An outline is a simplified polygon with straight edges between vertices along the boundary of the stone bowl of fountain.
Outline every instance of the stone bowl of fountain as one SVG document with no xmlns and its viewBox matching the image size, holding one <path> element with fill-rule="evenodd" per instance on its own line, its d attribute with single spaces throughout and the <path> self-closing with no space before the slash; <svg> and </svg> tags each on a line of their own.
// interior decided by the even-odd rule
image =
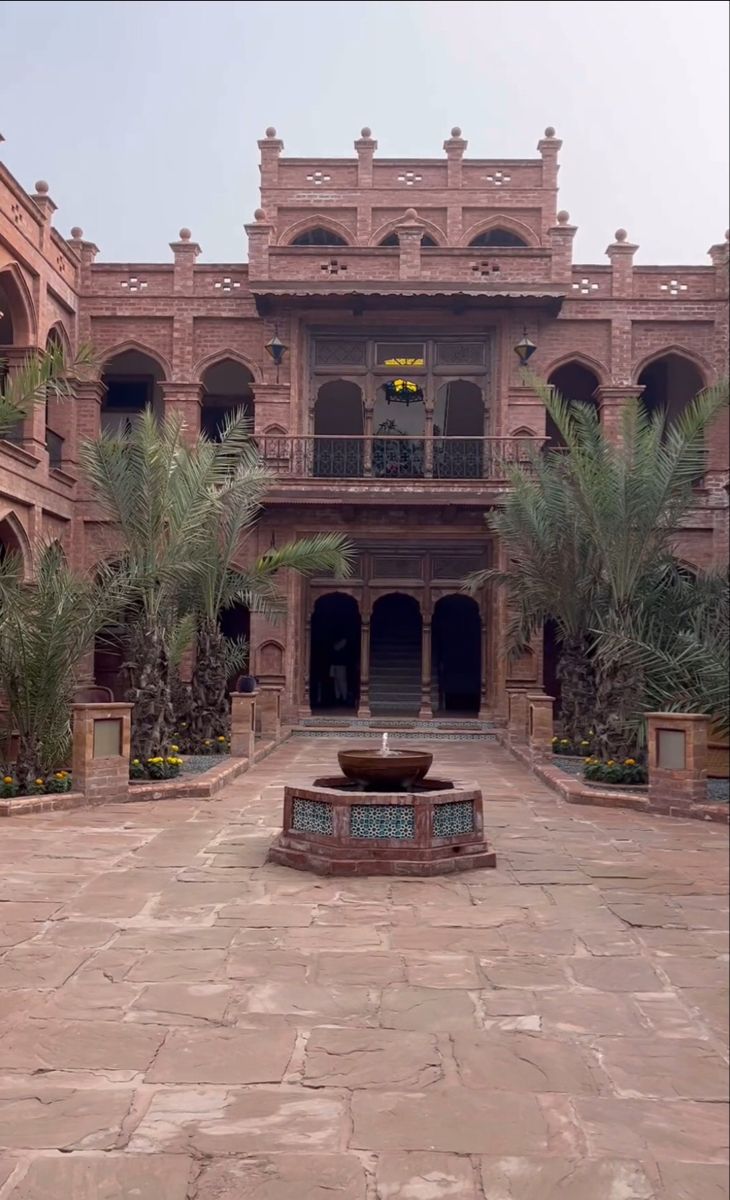
<svg viewBox="0 0 730 1200">
<path fill-rule="evenodd" d="M 350 748 L 339 751 L 337 755 L 340 768 L 347 779 L 369 790 L 405 790 L 425 777 L 432 764 L 434 754 L 419 748 L 389 748 L 388 737 L 384 733 L 382 744 L 378 749 L 366 748 Z"/>
<path fill-rule="evenodd" d="M 347 748 L 337 754 L 342 774 L 315 778 L 291 779 L 285 783 L 282 829 L 269 850 L 269 860 L 288 867 L 328 875 L 391 875 L 426 876 L 495 866 L 496 859 L 484 836 L 482 792 L 475 782 L 425 777 L 432 764 L 432 753 L 419 748 L 389 748 L 387 733 L 379 749 Z"/>
</svg>

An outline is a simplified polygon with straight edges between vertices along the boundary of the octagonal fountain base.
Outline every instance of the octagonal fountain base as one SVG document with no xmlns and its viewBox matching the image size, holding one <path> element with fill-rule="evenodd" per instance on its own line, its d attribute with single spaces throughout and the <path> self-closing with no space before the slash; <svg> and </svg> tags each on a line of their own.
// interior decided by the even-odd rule
<svg viewBox="0 0 730 1200">
<path fill-rule="evenodd" d="M 496 857 L 484 839 L 482 795 L 476 784 L 425 779 L 411 785 L 410 790 L 386 791 L 361 790 L 343 775 L 285 785 L 283 829 L 269 851 L 269 861 L 322 875 L 387 875 L 430 876 L 496 865 Z"/>
</svg>

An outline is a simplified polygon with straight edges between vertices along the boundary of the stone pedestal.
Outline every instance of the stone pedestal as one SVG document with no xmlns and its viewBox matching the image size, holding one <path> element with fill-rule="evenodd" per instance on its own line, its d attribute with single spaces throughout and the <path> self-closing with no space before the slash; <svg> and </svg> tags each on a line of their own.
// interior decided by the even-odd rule
<svg viewBox="0 0 730 1200">
<path fill-rule="evenodd" d="M 102 704 L 74 704 L 73 709 L 73 741 L 72 774 L 74 791 L 81 791 L 91 803 L 126 800 L 128 794 L 132 705 L 127 703 L 106 703 Z"/>
<path fill-rule="evenodd" d="M 508 704 L 508 715 L 507 730 L 509 741 L 524 743 L 527 737 L 528 717 L 528 693 L 523 690 L 508 690 L 507 694 Z"/>
<path fill-rule="evenodd" d="M 530 750 L 536 755 L 552 755 L 553 721 L 554 698 L 541 693 L 528 693 L 527 698 L 528 710 L 527 733 Z"/>
<path fill-rule="evenodd" d="M 647 713 L 647 725 L 649 781 L 650 799 L 679 806 L 706 802 L 707 793 L 708 741 L 710 718 L 704 714 L 672 713 Z"/>
<path fill-rule="evenodd" d="M 261 688 L 256 696 L 257 701 L 258 727 L 263 737 L 268 740 L 278 740 L 281 732 L 281 690 L 277 688 Z"/>
<path fill-rule="evenodd" d="M 231 693 L 231 741 L 230 752 L 232 756 L 248 758 L 249 762 L 253 762 L 254 753 L 256 710 L 256 706 L 260 693 L 237 693 Z"/>
</svg>

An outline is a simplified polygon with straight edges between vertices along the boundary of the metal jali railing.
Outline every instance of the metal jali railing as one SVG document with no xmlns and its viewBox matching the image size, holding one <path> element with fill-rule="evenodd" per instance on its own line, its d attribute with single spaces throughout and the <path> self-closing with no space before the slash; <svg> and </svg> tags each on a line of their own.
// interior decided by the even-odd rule
<svg viewBox="0 0 730 1200">
<path fill-rule="evenodd" d="M 276 474 L 293 478 L 319 478 L 342 479 L 371 478 L 387 480 L 400 479 L 478 479 L 505 480 L 512 465 L 528 467 L 544 442 L 542 438 L 449 437 L 357 436 L 316 436 L 263 436 L 256 439 L 265 460 Z"/>
</svg>

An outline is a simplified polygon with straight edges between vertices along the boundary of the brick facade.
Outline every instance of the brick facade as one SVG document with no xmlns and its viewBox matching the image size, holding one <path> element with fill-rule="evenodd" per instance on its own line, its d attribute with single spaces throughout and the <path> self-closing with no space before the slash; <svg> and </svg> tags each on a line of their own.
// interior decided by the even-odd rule
<svg viewBox="0 0 730 1200">
<path fill-rule="evenodd" d="M 22 552 L 30 575 L 35 540 L 57 537 L 73 564 L 89 569 L 114 547 L 114 532 L 103 522 L 78 472 L 78 445 L 115 417 L 112 386 L 130 379 L 160 411 L 179 413 L 193 437 L 209 406 L 245 396 L 262 449 L 277 477 L 250 553 L 329 527 L 347 532 L 361 553 L 352 579 L 337 589 L 328 580 L 290 580 L 288 616 L 277 625 L 251 617 L 252 671 L 283 686 L 283 715 L 306 711 L 317 686 L 309 651 L 317 600 L 336 590 L 356 605 L 361 648 L 358 687 L 364 712 L 375 685 L 368 667 L 383 601 L 395 592 L 416 599 L 420 613 L 420 711 L 436 701 L 434 631 L 465 570 L 500 555 L 484 530 L 483 513 L 505 493 L 505 463 L 519 456 L 520 439 L 547 436 L 545 412 L 522 378 L 513 347 L 525 331 L 538 348 L 529 366 L 545 380 L 580 367 L 607 426 L 619 437 L 621 404 L 639 387 L 665 388 L 667 401 L 727 373 L 727 242 L 711 246 L 707 266 L 641 266 L 625 231 L 617 230 L 602 264 L 573 264 L 574 225 L 558 204 L 558 140 L 551 128 L 539 142 L 536 159 L 469 160 L 461 130 L 453 129 L 438 159 L 380 159 L 370 130 L 362 130 L 350 159 L 288 159 L 274 129 L 260 140 L 261 205 L 247 226 L 248 262 L 206 264 L 189 230 L 182 229 L 163 263 L 105 263 L 79 227 L 64 239 L 53 226 L 54 204 L 42 180 L 30 194 L 0 165 L 0 354 L 12 365 L 53 336 L 69 346 L 90 342 L 99 360 L 99 378 L 80 385 L 75 402 L 56 406 L 33 413 L 13 442 L 0 442 L 0 538 Z M 710 441 L 708 470 L 676 546 L 688 565 L 708 566 L 728 553 L 727 423 L 724 417 Z M 425 344 L 424 397 L 416 439 L 408 442 L 411 466 L 403 469 L 403 444 L 374 444 L 383 418 L 403 420 L 402 405 L 383 408 L 377 346 Z M 484 597 L 478 615 L 479 711 L 506 716 L 506 686 L 533 689 L 542 683 L 542 649 L 509 666 L 501 653 L 506 613 L 493 597 Z M 484 414 L 465 436 L 452 436 L 439 404 L 459 421 L 468 388 L 478 389 Z M 353 438 L 337 441 L 346 404 L 343 380 L 355 397 Z M 326 382 L 337 386 L 324 438 L 318 396 Z M 265 348 L 275 332 L 288 348 L 278 369 Z M 229 379 L 222 396 L 212 397 L 214 370 L 223 363 Z M 469 347 L 484 346 L 479 366 L 468 363 Z M 319 368 L 319 338 L 334 360 Z M 398 460 L 382 468 L 382 454 L 393 451 Z"/>
</svg>

